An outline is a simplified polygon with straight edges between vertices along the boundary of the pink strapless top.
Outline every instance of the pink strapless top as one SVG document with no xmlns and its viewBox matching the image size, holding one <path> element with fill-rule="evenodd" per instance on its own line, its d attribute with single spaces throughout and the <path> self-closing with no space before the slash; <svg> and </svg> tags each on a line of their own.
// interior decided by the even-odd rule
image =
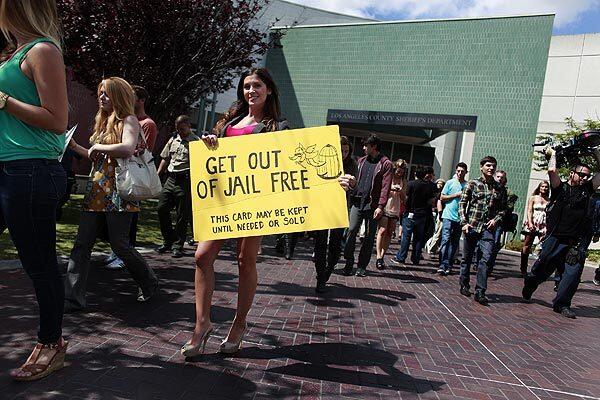
<svg viewBox="0 0 600 400">
<path fill-rule="evenodd" d="M 256 125 L 257 124 L 253 124 L 240 128 L 235 128 L 231 126 L 231 125 L 227 127 L 225 134 L 226 137 L 230 137 L 239 136 L 250 134 L 252 133 Z"/>
</svg>

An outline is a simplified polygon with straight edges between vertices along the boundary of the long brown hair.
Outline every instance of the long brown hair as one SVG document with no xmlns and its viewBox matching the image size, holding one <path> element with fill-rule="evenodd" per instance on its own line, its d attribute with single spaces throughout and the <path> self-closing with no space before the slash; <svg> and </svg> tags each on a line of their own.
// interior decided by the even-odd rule
<svg viewBox="0 0 600 400">
<path fill-rule="evenodd" d="M 90 144 L 98 143 L 107 144 L 111 144 L 120 143 L 125 118 L 134 114 L 135 94 L 130 84 L 122 78 L 116 77 L 110 77 L 100 82 L 97 89 L 98 98 L 102 89 L 104 89 L 112 104 L 113 109 L 109 112 L 105 111 L 100 107 L 96 115 L 95 120 L 94 132 L 90 139 Z"/>
<path fill-rule="evenodd" d="M 237 88 L 237 99 L 232 105 L 221 120 L 218 121 L 213 130 L 214 133 L 219 134 L 226 124 L 236 118 L 248 114 L 249 110 L 249 106 L 244 96 L 244 82 L 245 78 L 252 75 L 256 75 L 267 87 L 272 92 L 267 96 L 264 107 L 262 123 L 266 125 L 267 131 L 273 131 L 277 130 L 277 122 L 281 120 L 281 115 L 278 89 L 274 81 L 266 68 L 254 68 L 243 73 L 239 81 Z"/>
<path fill-rule="evenodd" d="M 1 59 L 5 58 L 16 49 L 16 40 L 12 33 L 17 33 L 20 35 L 28 37 L 42 37 L 50 39 L 60 50 L 61 46 L 61 30 L 55 0 L 0 0 L 0 29 L 7 42 L 6 48 L 2 50 Z"/>
</svg>

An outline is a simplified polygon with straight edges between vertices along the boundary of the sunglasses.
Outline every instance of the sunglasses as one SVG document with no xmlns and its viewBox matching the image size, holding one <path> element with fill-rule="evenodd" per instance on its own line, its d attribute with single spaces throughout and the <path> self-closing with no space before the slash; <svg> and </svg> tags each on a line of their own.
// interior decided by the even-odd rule
<svg viewBox="0 0 600 400">
<path fill-rule="evenodd" d="M 585 173 L 581 171 L 574 171 L 579 177 L 583 179 L 588 179 L 593 175 Z"/>
</svg>

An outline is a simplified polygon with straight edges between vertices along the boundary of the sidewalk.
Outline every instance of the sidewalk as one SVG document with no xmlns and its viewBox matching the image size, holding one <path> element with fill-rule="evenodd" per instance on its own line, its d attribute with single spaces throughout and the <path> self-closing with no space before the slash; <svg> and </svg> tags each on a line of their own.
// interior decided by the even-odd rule
<svg viewBox="0 0 600 400">
<path fill-rule="evenodd" d="M 403 269 L 370 270 L 366 279 L 333 274 L 330 292 L 323 296 L 315 296 L 311 241 L 300 241 L 295 260 L 288 261 L 275 255 L 272 243 L 264 243 L 264 254 L 259 257 L 259 287 L 249 319 L 250 327 L 243 349 L 232 358 L 216 353 L 235 313 L 237 274 L 232 247 L 225 248 L 216 264 L 216 287 L 212 312 L 215 333 L 208 342 L 206 355 L 187 363 L 179 354 L 179 347 L 189 338 L 194 319 L 193 276 L 193 251 L 188 247 L 189 257 L 178 259 L 150 253 L 145 255 L 162 280 L 162 296 L 144 305 L 135 301 L 136 288 L 126 272 L 93 268 L 89 278 L 88 313 L 64 316 L 65 335 L 70 342 L 67 367 L 52 376 L 35 383 L 14 383 L 6 373 L 25 359 L 34 344 L 37 319 L 32 286 L 20 268 L 0 270 L 0 319 L 5 326 L 0 332 L 0 391 L 2 399 L 305 399 L 599 399 L 600 391 L 600 289 L 591 284 L 592 270 L 587 267 L 573 306 L 579 318 L 570 321 L 553 312 L 550 305 L 554 293 L 550 281 L 539 288 L 533 304 L 519 303 L 522 281 L 518 275 L 518 258 L 508 253 L 501 254 L 489 287 L 490 307 L 484 307 L 458 294 L 457 276 L 437 277 L 433 260 Z"/>
</svg>

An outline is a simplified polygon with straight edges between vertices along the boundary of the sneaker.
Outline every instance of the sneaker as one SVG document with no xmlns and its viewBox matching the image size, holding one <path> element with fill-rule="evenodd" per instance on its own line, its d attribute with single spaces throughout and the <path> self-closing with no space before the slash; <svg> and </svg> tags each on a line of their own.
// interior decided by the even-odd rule
<svg viewBox="0 0 600 400">
<path fill-rule="evenodd" d="M 368 274 L 366 274 L 366 269 L 362 268 L 358 268 L 355 275 L 359 277 L 364 277 Z"/>
<path fill-rule="evenodd" d="M 553 308 L 554 311 L 561 314 L 563 316 L 567 318 L 574 319 L 576 318 L 576 313 L 569 307 L 564 307 L 560 308 Z"/>
<path fill-rule="evenodd" d="M 401 266 L 403 267 L 405 262 L 404 260 L 400 260 L 395 257 L 393 257 L 389 259 L 390 262 L 396 265 Z"/>
<path fill-rule="evenodd" d="M 485 292 L 481 291 L 476 291 L 474 298 L 474 300 L 480 304 L 485 306 L 488 305 L 489 301 L 487 297 L 485 296 Z"/>
<path fill-rule="evenodd" d="M 118 257 L 111 262 L 105 265 L 105 268 L 110 270 L 114 270 L 123 269 L 124 267 L 124 262 Z"/>
<path fill-rule="evenodd" d="M 448 276 L 451 275 L 451 270 L 449 269 L 445 269 L 443 274 L 444 276 Z"/>
<path fill-rule="evenodd" d="M 106 258 L 105 263 L 106 265 L 110 264 L 114 261 L 118 259 L 118 258 L 114 252 L 110 252 L 112 253 Z"/>
<path fill-rule="evenodd" d="M 438 274 L 443 276 L 444 274 L 445 276 L 445 269 L 443 267 L 439 267 L 441 268 L 438 268 L 437 272 Z"/>
<path fill-rule="evenodd" d="M 376 262 L 376 268 L 379 270 L 384 270 L 386 266 L 385 265 L 383 258 L 381 259 L 377 259 Z"/>
<path fill-rule="evenodd" d="M 560 283 L 559 281 L 556 281 L 553 288 L 554 291 L 557 292 L 559 287 Z"/>
<path fill-rule="evenodd" d="M 174 248 L 172 252 L 172 258 L 180 258 L 184 256 L 185 254 L 183 250 L 184 249 L 178 248 Z"/>
<path fill-rule="evenodd" d="M 315 289 L 316 293 L 324 293 L 327 291 L 326 282 L 321 280 L 318 281 Z"/>
<path fill-rule="evenodd" d="M 596 274 L 593 279 L 593 284 L 597 286 L 600 286 L 600 275 Z"/>
<path fill-rule="evenodd" d="M 146 302 L 148 301 L 158 293 L 158 284 L 157 282 L 150 293 L 144 293 L 141 287 L 138 290 L 137 301 L 140 302 Z"/>
<path fill-rule="evenodd" d="M 189 239 L 187 242 L 187 243 L 189 246 L 193 246 L 197 245 L 198 242 L 193 239 Z"/>
<path fill-rule="evenodd" d="M 467 297 L 470 297 L 472 293 L 470 291 L 469 287 L 465 286 L 461 286 L 460 289 L 460 294 Z"/>
<path fill-rule="evenodd" d="M 163 244 L 163 245 L 155 249 L 155 252 L 162 254 L 171 251 L 172 247 L 172 245 L 170 244 Z"/>
</svg>

